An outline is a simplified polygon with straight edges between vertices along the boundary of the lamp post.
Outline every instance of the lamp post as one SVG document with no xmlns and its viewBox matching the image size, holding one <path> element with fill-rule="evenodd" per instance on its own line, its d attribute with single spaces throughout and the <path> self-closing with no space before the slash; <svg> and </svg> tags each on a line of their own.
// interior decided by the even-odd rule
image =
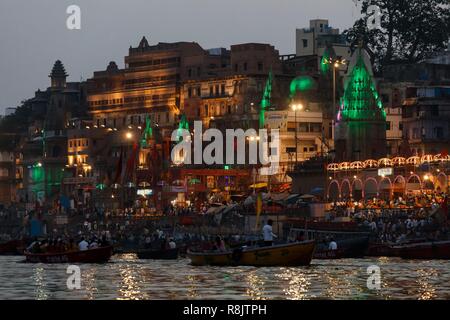
<svg viewBox="0 0 450 320">
<path fill-rule="evenodd" d="M 325 60 L 325 63 L 331 65 L 333 69 L 333 112 L 337 111 L 336 110 L 336 90 L 337 92 L 336 85 L 336 69 L 338 69 L 341 65 L 345 65 L 346 64 L 346 60 L 345 59 L 341 59 L 335 58 L 337 59 L 330 58 L 329 60 Z"/>
<path fill-rule="evenodd" d="M 298 134 L 297 113 L 298 110 L 302 110 L 303 109 L 303 105 L 301 103 L 299 104 L 293 104 L 291 107 L 294 112 L 295 124 L 295 139 L 296 153 L 295 160 L 296 166 L 298 163 Z"/>
</svg>

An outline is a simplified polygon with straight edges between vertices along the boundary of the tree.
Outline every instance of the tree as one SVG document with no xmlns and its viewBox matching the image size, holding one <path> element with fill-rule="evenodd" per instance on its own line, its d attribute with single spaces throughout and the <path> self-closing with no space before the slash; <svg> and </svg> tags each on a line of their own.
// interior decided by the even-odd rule
<svg viewBox="0 0 450 320">
<path fill-rule="evenodd" d="M 361 6 L 362 18 L 356 21 L 353 27 L 344 32 L 352 47 L 356 47 L 361 40 L 372 58 L 375 69 L 378 70 L 383 66 L 398 61 L 415 62 L 425 59 L 435 52 L 445 48 L 450 36 L 450 0 L 356 0 Z M 367 11 L 370 6 L 377 6 L 381 11 L 380 28 L 368 28 L 368 23 L 373 17 L 373 13 Z"/>
</svg>

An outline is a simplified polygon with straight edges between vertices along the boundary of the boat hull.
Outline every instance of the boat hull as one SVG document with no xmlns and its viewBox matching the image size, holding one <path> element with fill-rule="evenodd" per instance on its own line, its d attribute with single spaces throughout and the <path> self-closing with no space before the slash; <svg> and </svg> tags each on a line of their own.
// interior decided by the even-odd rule
<svg viewBox="0 0 450 320">
<path fill-rule="evenodd" d="M 176 249 L 162 250 L 145 250 L 139 251 L 138 250 L 137 255 L 139 259 L 146 259 L 165 260 L 174 260 L 178 259 L 178 256 L 179 250 L 177 247 Z"/>
<path fill-rule="evenodd" d="M 439 241 L 437 242 L 429 242 L 413 244 L 396 247 L 399 251 L 399 256 L 404 259 L 443 259 L 447 260 L 450 259 L 450 241 Z"/>
<path fill-rule="evenodd" d="M 372 257 L 399 257 L 400 253 L 399 252 L 400 250 L 392 245 L 388 244 L 376 243 L 371 243 L 368 248 L 367 253 L 366 255 Z"/>
<path fill-rule="evenodd" d="M 113 246 L 109 246 L 83 251 L 75 251 L 59 253 L 45 253 L 39 254 L 25 253 L 26 258 L 26 262 L 33 263 L 104 263 L 108 261 L 111 257 L 113 253 Z"/>
<path fill-rule="evenodd" d="M 333 259 L 352 258 L 356 258 L 363 257 L 367 249 L 369 238 L 365 236 L 357 238 L 337 240 L 338 248 L 337 250 L 328 250 L 328 244 L 317 245 L 313 258 L 316 259 Z"/>
<path fill-rule="evenodd" d="M 13 240 L 8 242 L 0 244 L 0 255 L 21 255 L 25 246 L 25 242 L 21 240 Z"/>
<path fill-rule="evenodd" d="M 222 253 L 188 252 L 188 256 L 191 260 L 191 264 L 195 266 L 209 265 L 222 266 L 305 266 L 310 264 L 315 247 L 315 241 L 307 241 L 303 242 L 281 245 L 244 249 L 237 249 Z"/>
</svg>

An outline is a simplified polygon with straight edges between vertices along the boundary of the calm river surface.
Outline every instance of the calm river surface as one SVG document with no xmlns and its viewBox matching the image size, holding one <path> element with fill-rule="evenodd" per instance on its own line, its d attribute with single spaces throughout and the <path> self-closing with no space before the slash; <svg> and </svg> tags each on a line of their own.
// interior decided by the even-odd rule
<svg viewBox="0 0 450 320">
<path fill-rule="evenodd" d="M 194 267 L 189 264 L 189 260 L 165 261 L 138 260 L 135 255 L 115 255 L 108 264 L 99 265 L 81 264 L 81 290 L 68 290 L 66 283 L 68 275 L 66 273 L 67 265 L 61 264 L 50 265 L 21 263 L 24 257 L 0 257 L 0 299 L 450 299 L 450 261 L 411 261 L 394 258 L 345 259 L 341 260 L 313 260 L 311 267 L 276 267 L 266 268 L 244 267 Z M 378 265 L 381 269 L 381 290 L 369 290 L 366 285 L 367 277 L 367 267 L 371 265 Z"/>
</svg>

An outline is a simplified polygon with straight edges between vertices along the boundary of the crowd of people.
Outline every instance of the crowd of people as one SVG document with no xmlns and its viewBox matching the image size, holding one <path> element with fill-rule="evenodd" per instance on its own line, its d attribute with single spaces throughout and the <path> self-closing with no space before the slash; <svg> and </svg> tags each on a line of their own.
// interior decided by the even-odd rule
<svg viewBox="0 0 450 320">
<path fill-rule="evenodd" d="M 93 249 L 101 247 L 109 246 L 110 242 L 104 234 L 100 239 L 95 236 L 89 239 L 82 237 L 77 242 L 72 238 L 59 237 L 57 238 L 46 238 L 41 240 L 36 238 L 34 240 L 25 250 L 31 253 L 58 253 L 72 251 L 84 251 L 89 249 Z"/>
</svg>

